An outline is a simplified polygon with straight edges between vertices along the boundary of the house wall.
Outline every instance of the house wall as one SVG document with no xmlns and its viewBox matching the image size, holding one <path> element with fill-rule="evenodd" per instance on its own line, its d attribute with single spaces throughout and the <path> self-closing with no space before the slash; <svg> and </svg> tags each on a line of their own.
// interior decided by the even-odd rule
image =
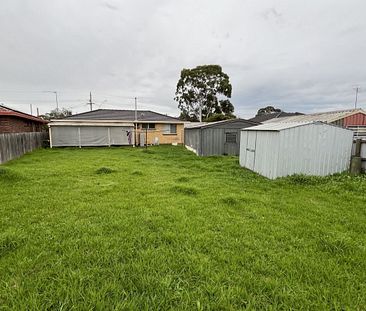
<svg viewBox="0 0 366 311">
<path fill-rule="evenodd" d="M 166 128 L 164 127 L 168 124 L 164 123 L 160 123 L 152 122 L 150 123 L 155 123 L 155 129 L 148 129 L 147 132 L 147 143 L 150 144 L 154 144 L 156 139 L 158 140 L 159 144 L 170 144 L 174 143 L 181 144 L 183 143 L 184 128 L 184 124 L 176 124 L 177 126 L 177 133 L 175 134 L 170 134 L 166 132 Z M 137 142 L 139 145 L 140 141 L 140 134 L 146 135 L 146 130 L 140 127 L 137 131 Z"/>
<path fill-rule="evenodd" d="M 43 124 L 30 120 L 20 118 L 11 116 L 0 116 L 0 133 L 13 133 L 34 132 L 41 132 L 43 128 Z"/>
</svg>

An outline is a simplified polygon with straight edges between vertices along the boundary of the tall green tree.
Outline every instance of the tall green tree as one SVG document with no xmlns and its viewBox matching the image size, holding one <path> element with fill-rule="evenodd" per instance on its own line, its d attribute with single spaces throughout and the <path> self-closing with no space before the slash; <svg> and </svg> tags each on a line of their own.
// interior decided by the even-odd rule
<svg viewBox="0 0 366 311">
<path fill-rule="evenodd" d="M 203 120 L 208 118 L 214 114 L 233 117 L 234 107 L 230 101 L 232 90 L 232 86 L 230 83 L 229 76 L 223 72 L 221 66 L 217 65 L 204 65 L 191 69 L 183 69 L 176 87 L 175 99 L 178 103 L 178 107 L 181 111 L 180 118 L 184 120 L 193 121 Z"/>
</svg>

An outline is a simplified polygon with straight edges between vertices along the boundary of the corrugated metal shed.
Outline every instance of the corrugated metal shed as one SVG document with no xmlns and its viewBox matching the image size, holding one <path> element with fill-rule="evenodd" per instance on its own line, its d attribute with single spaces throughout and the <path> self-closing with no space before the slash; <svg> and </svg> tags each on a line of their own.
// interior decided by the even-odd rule
<svg viewBox="0 0 366 311">
<path fill-rule="evenodd" d="M 240 155 L 240 165 L 256 172 L 271 179 L 296 174 L 316 175 L 323 176 L 348 170 L 351 156 L 353 136 L 352 131 L 340 127 L 319 122 L 292 122 L 290 123 L 269 123 L 241 130 Z"/>
<path fill-rule="evenodd" d="M 194 152 L 200 156 L 225 155 L 239 155 L 240 129 L 252 126 L 259 124 L 258 123 L 242 119 L 232 119 L 223 121 L 213 122 L 205 124 L 192 125 L 184 130 L 184 141 L 186 148 Z"/>
</svg>

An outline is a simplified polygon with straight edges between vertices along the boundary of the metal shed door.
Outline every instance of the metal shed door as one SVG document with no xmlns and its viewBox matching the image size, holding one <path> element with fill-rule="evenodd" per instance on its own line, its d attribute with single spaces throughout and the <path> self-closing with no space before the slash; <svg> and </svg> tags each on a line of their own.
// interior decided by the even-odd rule
<svg viewBox="0 0 366 311">
<path fill-rule="evenodd" d="M 247 140 L 246 154 L 246 158 L 245 167 L 246 167 L 251 170 L 254 170 L 255 164 L 255 154 L 256 148 L 257 132 L 255 131 L 248 131 Z"/>
</svg>

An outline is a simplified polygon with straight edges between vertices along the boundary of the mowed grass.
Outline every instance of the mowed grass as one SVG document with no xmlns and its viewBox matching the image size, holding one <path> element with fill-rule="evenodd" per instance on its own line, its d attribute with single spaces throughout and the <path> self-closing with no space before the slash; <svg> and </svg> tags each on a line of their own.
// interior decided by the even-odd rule
<svg viewBox="0 0 366 311">
<path fill-rule="evenodd" d="M 366 178 L 341 175 L 325 178 L 310 178 L 299 176 L 270 181 L 238 166 L 238 157 L 218 157 L 200 158 L 180 147 L 160 146 L 146 150 L 129 148 L 56 149 L 40 150 L 0 166 L 0 310 L 129 310 L 154 309 L 169 310 L 304 309 L 365 310 L 366 304 Z"/>
</svg>

